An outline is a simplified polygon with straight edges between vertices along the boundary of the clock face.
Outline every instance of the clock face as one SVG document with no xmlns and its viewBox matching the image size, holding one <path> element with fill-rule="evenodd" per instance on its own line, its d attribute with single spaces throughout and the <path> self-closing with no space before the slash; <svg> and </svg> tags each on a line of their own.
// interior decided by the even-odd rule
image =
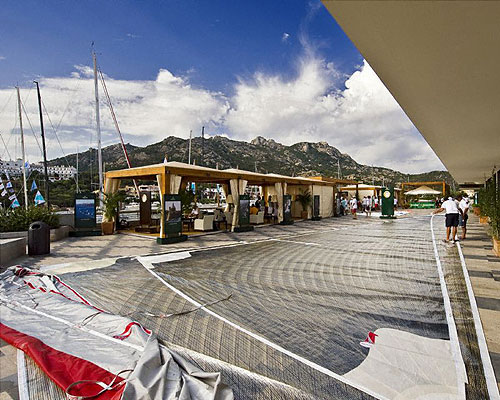
<svg viewBox="0 0 500 400">
<path fill-rule="evenodd" d="M 383 196 L 386 198 L 390 198 L 391 194 L 390 191 L 386 190 L 385 192 L 384 190 Z"/>
<path fill-rule="evenodd" d="M 141 200 L 143 201 L 141 202 L 146 202 L 147 200 L 147 195 L 145 194 L 143 194 Z"/>
</svg>

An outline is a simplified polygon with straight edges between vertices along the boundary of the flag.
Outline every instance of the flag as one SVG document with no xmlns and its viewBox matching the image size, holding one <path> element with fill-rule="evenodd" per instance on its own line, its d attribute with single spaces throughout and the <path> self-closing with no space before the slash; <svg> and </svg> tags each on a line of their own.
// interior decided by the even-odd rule
<svg viewBox="0 0 500 400">
<path fill-rule="evenodd" d="M 5 190 L 4 189 L 1 193 L 1 195 L 2 197 L 8 194 L 9 193 Z"/>
<path fill-rule="evenodd" d="M 9 196 L 9 200 L 11 200 L 11 201 L 17 198 L 18 197 L 14 194 L 13 194 Z"/>
<path fill-rule="evenodd" d="M 367 337 L 364 341 L 360 342 L 360 345 L 367 348 L 371 348 L 375 343 L 375 340 L 378 335 L 373 332 L 369 331 Z"/>
<path fill-rule="evenodd" d="M 35 203 L 35 205 L 40 205 L 44 203 L 45 203 L 45 201 L 40 191 L 37 191 L 34 201 Z"/>
<path fill-rule="evenodd" d="M 31 190 L 32 191 L 37 190 L 37 186 L 35 180 L 33 180 L 31 187 L 30 191 Z"/>
<path fill-rule="evenodd" d="M 3 183 L 0 183 L 0 190 L 4 190 L 5 188 Z"/>
<path fill-rule="evenodd" d="M 10 181 L 11 180 L 7 181 L 6 188 L 12 188 L 12 185 Z"/>
<path fill-rule="evenodd" d="M 26 160 L 25 165 L 25 169 L 29 169 L 30 167 L 29 161 L 28 163 Z"/>
<path fill-rule="evenodd" d="M 18 200 L 17 199 L 17 198 L 12 202 L 11 207 L 14 208 L 20 207 L 20 204 Z"/>
</svg>

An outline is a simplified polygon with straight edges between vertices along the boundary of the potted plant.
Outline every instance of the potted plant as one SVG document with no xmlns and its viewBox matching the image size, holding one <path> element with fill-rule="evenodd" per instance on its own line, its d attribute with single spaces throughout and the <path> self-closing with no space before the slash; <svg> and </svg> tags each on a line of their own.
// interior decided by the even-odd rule
<svg viewBox="0 0 500 400">
<path fill-rule="evenodd" d="M 117 191 L 113 193 L 108 194 L 104 193 L 104 201 L 103 199 L 104 209 L 103 220 L 101 224 L 102 233 L 106 235 L 111 235 L 114 231 L 114 223 L 116 218 L 118 207 L 120 202 L 125 200 L 125 193 Z"/>
<path fill-rule="evenodd" d="M 301 204 L 302 208 L 301 217 L 303 219 L 307 219 L 308 217 L 308 213 L 307 209 L 310 205 L 312 201 L 312 197 L 310 192 L 307 188 L 305 191 L 300 190 L 300 192 L 296 197 L 296 201 L 297 201 Z"/>
</svg>

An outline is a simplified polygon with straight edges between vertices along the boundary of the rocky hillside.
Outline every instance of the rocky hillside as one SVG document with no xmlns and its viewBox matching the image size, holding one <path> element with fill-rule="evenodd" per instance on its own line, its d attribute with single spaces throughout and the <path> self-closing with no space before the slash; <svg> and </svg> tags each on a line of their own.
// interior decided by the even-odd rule
<svg viewBox="0 0 500 400">
<path fill-rule="evenodd" d="M 436 171 L 420 174 L 409 175 L 383 167 L 373 167 L 357 163 L 353 158 L 324 142 L 313 143 L 302 142 L 287 146 L 259 136 L 250 142 L 236 141 L 220 136 L 216 136 L 203 140 L 198 136 L 192 140 L 192 160 L 198 165 L 223 169 L 237 167 L 244 170 L 300 176 L 322 175 L 337 177 L 339 159 L 341 177 L 361 180 L 371 184 L 373 178 L 376 184 L 386 183 L 399 183 L 403 181 L 425 181 L 444 180 L 452 185 L 453 179 L 447 171 Z M 140 166 L 162 162 L 166 156 L 169 161 L 188 162 L 188 140 L 170 136 L 160 142 L 144 147 L 139 147 L 126 144 L 132 166 Z M 120 144 L 104 147 L 103 156 L 106 170 L 125 168 L 126 164 Z M 96 172 L 97 149 L 91 149 L 79 155 L 80 171 L 88 171 L 92 162 Z M 64 157 L 49 161 L 51 165 L 66 164 Z M 76 155 L 72 154 L 66 157 L 70 165 L 76 165 Z"/>
</svg>

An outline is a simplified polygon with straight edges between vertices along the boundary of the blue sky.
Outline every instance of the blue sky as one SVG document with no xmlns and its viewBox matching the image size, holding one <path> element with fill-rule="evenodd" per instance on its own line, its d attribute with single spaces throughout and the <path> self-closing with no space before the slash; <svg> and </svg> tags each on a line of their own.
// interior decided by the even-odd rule
<svg viewBox="0 0 500 400">
<path fill-rule="evenodd" d="M 297 0 L 249 1 L 215 1 L 172 0 L 167 1 L 9 1 L 2 6 L 0 56 L 4 57 L 0 85 L 4 87 L 30 80 L 37 76 L 64 76 L 73 71 L 73 65 L 90 63 L 91 42 L 94 41 L 103 71 L 117 79 L 154 79 L 159 69 L 166 67 L 175 74 L 189 75 L 191 83 L 213 90 L 230 91 L 237 77 L 251 76 L 256 70 L 271 73 L 279 71 L 285 76 L 293 73 L 293 60 L 303 51 L 298 39 L 302 31 L 321 47 L 321 51 L 343 72 L 351 74 L 362 61 L 361 56 L 331 16 L 319 1 L 307 2 Z M 284 33 L 291 35 L 283 41 Z"/>
<path fill-rule="evenodd" d="M 101 68 L 107 77 L 108 86 L 125 141 L 142 146 L 158 141 L 169 135 L 188 137 L 190 129 L 197 134 L 204 125 L 208 134 L 221 134 L 237 140 L 250 140 L 259 135 L 287 144 L 303 141 L 325 141 L 354 157 L 358 162 L 390 167 L 406 172 L 421 172 L 444 167 L 373 71 L 319 0 L 236 1 L 232 0 L 98 1 L 47 1 L 8 1 L 3 3 L 0 18 L 0 110 L 0 132 L 12 148 L 10 152 L 18 155 L 19 132 L 15 122 L 15 103 L 11 95 L 16 83 L 21 87 L 26 109 L 34 130 L 38 129 L 36 96 L 32 94 L 32 79 L 40 80 L 44 102 L 56 128 L 48 130 L 47 139 L 56 145 L 55 130 L 64 146 L 49 146 L 49 158 L 72 152 L 95 144 L 91 60 L 91 44 L 94 40 Z M 117 143 L 117 138 L 109 113 L 101 104 L 103 144 Z M 41 157 L 34 139 L 27 143 L 29 157 L 34 161 Z M 0 158 L 6 158 L 6 152 L 0 147 Z"/>
</svg>

